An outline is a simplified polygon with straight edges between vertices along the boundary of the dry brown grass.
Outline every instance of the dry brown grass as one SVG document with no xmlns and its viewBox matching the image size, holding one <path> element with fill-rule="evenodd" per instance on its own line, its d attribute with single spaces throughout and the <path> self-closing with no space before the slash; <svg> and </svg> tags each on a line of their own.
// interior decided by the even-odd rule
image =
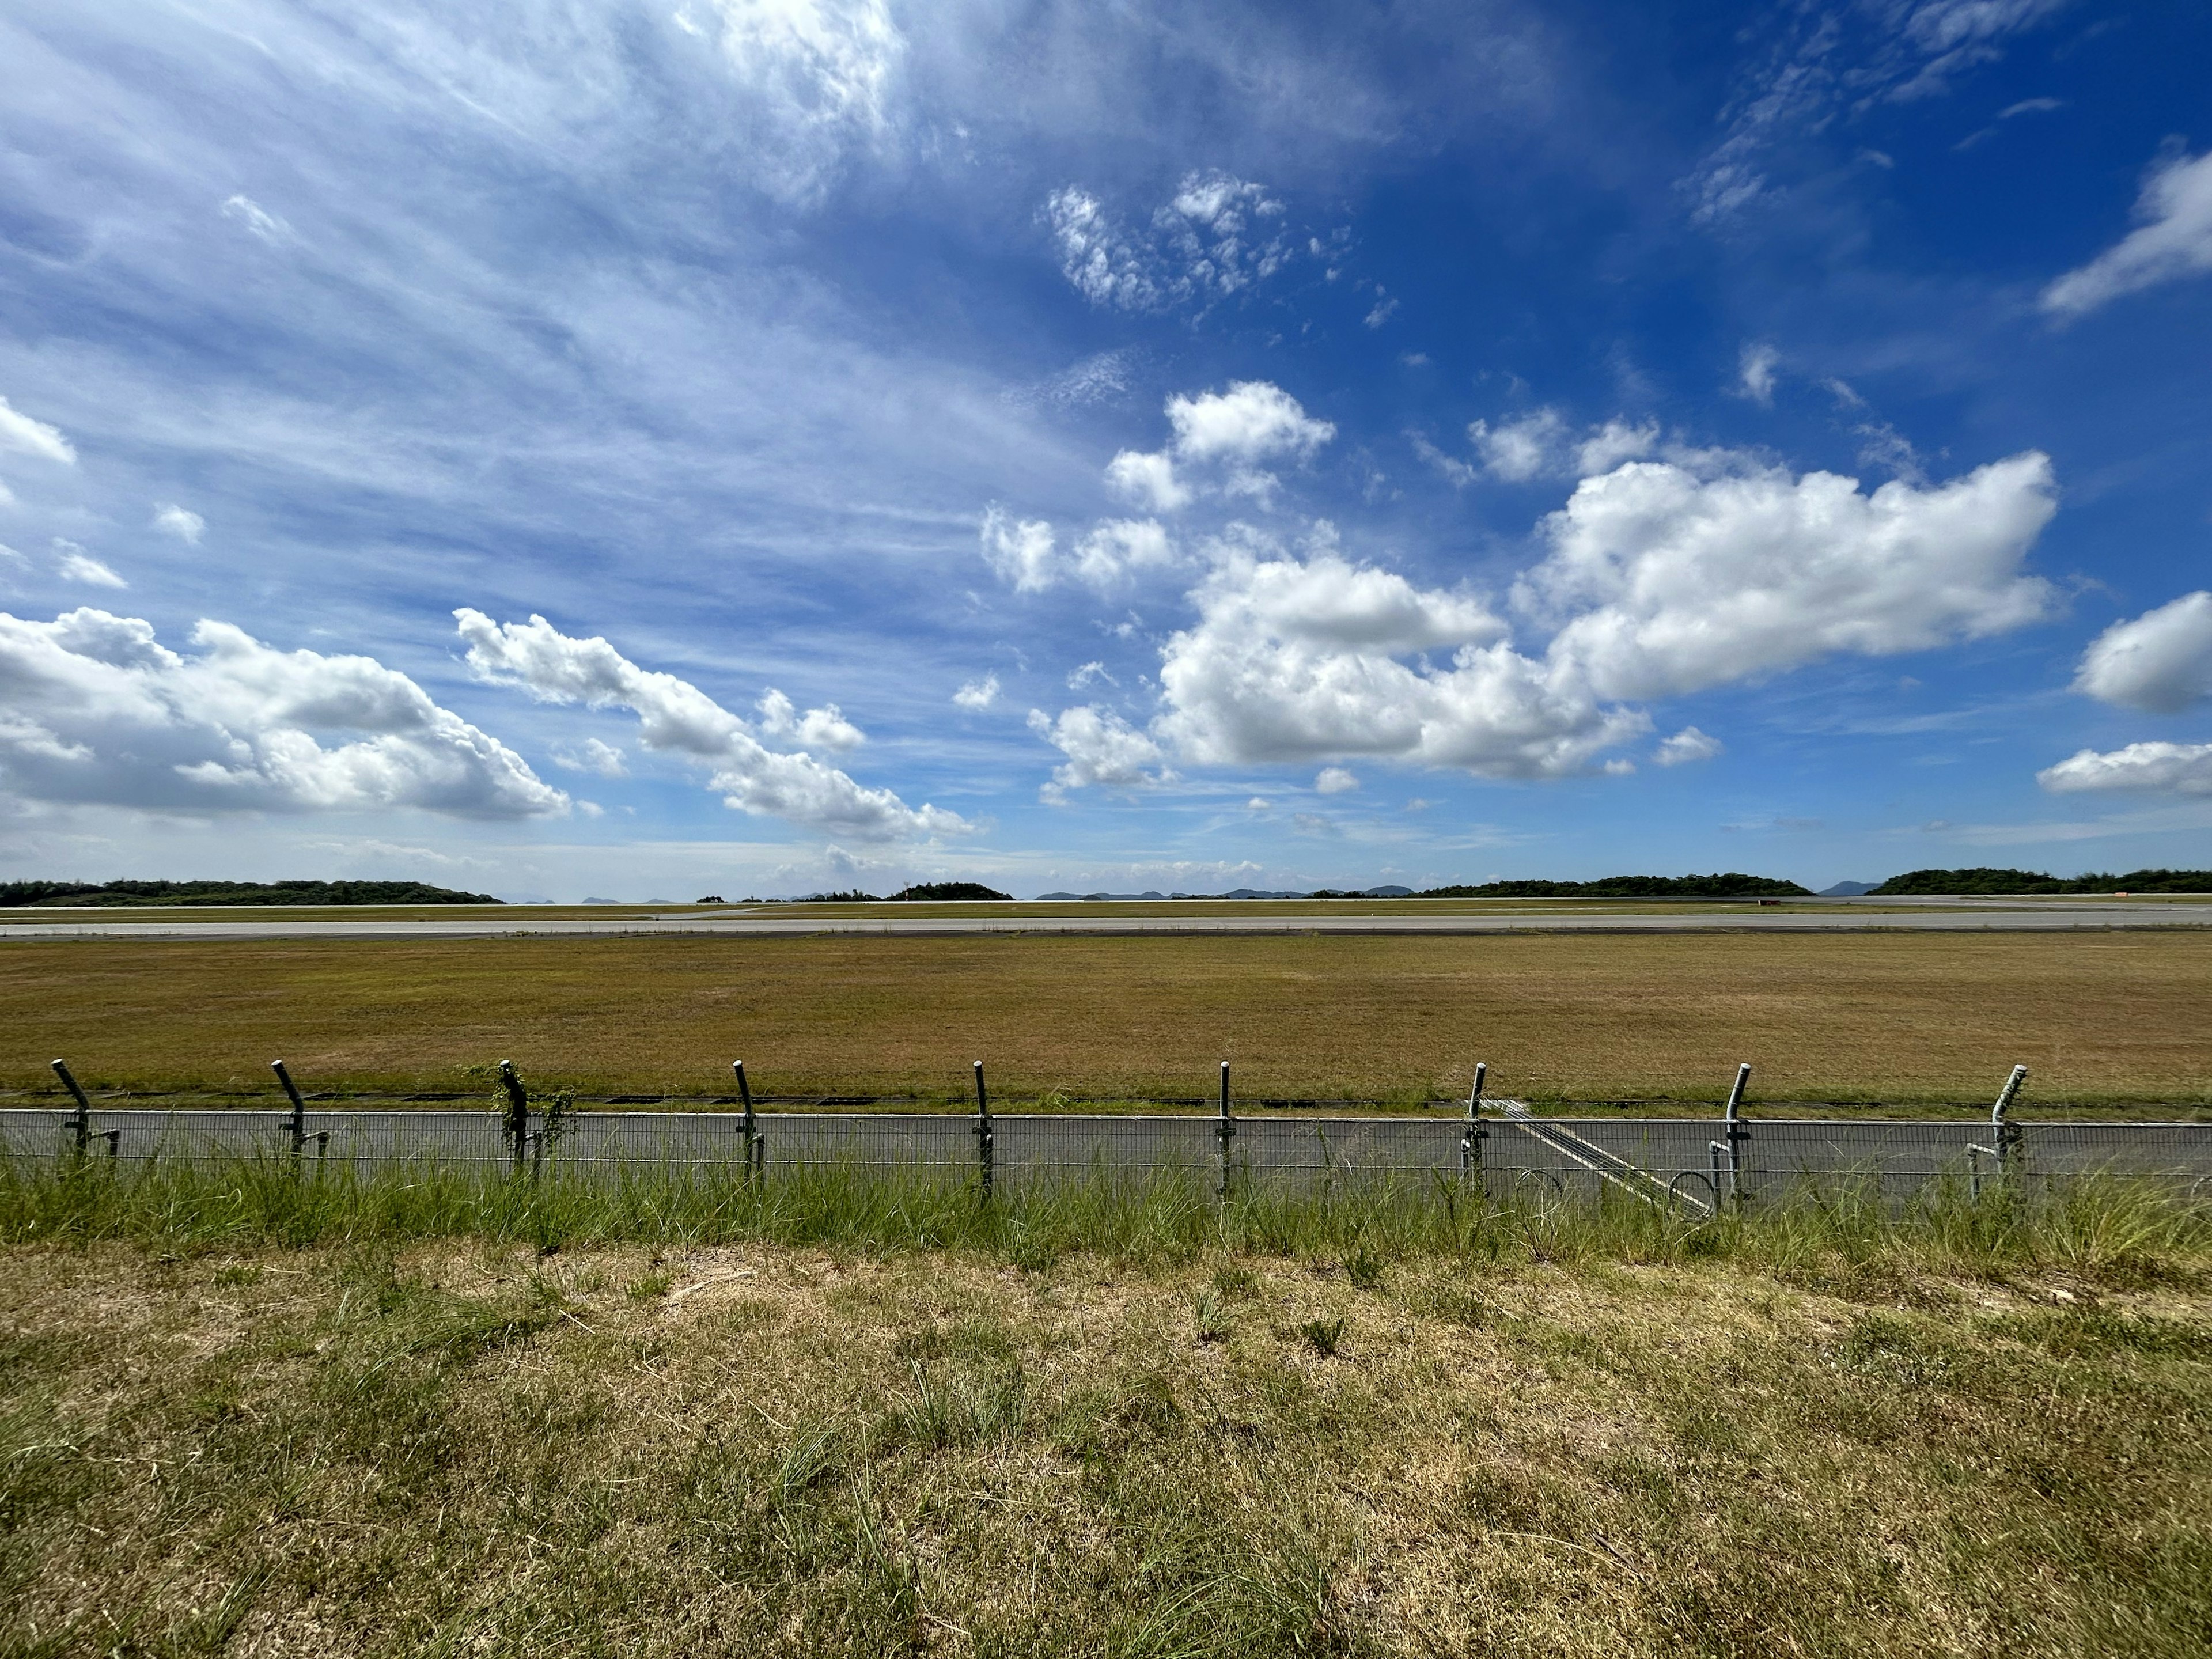
<svg viewBox="0 0 2212 1659">
<path fill-rule="evenodd" d="M 1028 1273 L 981 1257 L 748 1247 L 660 1254 L 440 1244 L 391 1255 L 271 1252 L 179 1261 L 127 1246 L 8 1249 L 0 1262 L 0 1653 L 951 1654 L 2183 1655 L 2212 1644 L 2212 1306 L 2199 1289 L 2130 1290 L 2050 1276 L 1967 1282 L 1899 1268 L 1839 1282 L 1724 1261 L 1661 1267 L 1409 1259 L 1357 1275 L 1331 1260 L 1228 1259 L 1144 1267 L 1083 1255 Z M 1324 1357 L 1310 1329 L 1342 1333 Z"/>
<path fill-rule="evenodd" d="M 447 941 L 87 942 L 0 945 L 0 1024 L 12 1035 L 0 1082 L 43 1087 L 46 1059 L 65 1054 L 89 1083 L 145 1091 L 181 1086 L 267 1091 L 266 1060 L 281 1054 L 309 1087 L 453 1088 L 458 1065 L 513 1056 L 537 1082 L 597 1092 L 719 1092 L 741 1056 L 760 1090 L 783 1094 L 961 1092 L 970 1060 L 983 1058 L 1009 1104 L 1057 1089 L 1094 1097 L 1203 1095 L 1219 1059 L 1233 1060 L 1239 1092 L 1256 1097 L 1411 1099 L 1463 1091 L 1473 1060 L 1490 1061 L 1495 1092 L 1540 1099 L 1715 1098 L 1740 1059 L 1755 1064 L 1754 1098 L 1938 1102 L 1986 1099 L 2014 1060 L 2033 1067 L 2030 1103 L 2212 1100 L 2212 933 L 2005 936 L 1927 934 L 1408 937 L 514 938 Z"/>
</svg>

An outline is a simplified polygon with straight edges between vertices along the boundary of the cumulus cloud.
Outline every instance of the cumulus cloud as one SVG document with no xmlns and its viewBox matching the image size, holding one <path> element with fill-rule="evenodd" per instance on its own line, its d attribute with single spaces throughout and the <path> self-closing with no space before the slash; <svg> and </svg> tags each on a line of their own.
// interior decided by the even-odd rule
<svg viewBox="0 0 2212 1659">
<path fill-rule="evenodd" d="M 628 769 L 624 752 L 619 746 L 609 744 L 598 738 L 587 738 L 579 748 L 571 748 L 566 745 L 555 745 L 550 752 L 556 763 L 567 769 L 590 773 L 606 777 L 627 776 Z"/>
<path fill-rule="evenodd" d="M 1351 563 L 1324 545 L 1304 556 L 1231 554 L 1194 592 L 1200 619 L 1168 641 L 1160 676 L 1169 708 L 1158 725 L 1186 756 L 1203 763 L 1297 762 L 1358 755 L 1395 757 L 1502 776 L 1548 776 L 1581 769 L 1593 754 L 1645 728 L 1649 720 L 1633 711 L 1602 710 L 1574 678 L 1521 655 L 1502 641 L 1505 625 L 1471 595 L 1418 589 L 1397 574 Z M 1431 665 L 1425 653 L 1455 647 L 1449 668 Z"/>
<path fill-rule="evenodd" d="M 2108 753 L 2086 749 L 2037 775 L 2039 785 L 2054 793 L 2118 791 L 2197 795 L 2212 794 L 2212 744 L 2185 744 L 2169 742 L 2140 742 Z"/>
<path fill-rule="evenodd" d="M 151 521 L 151 527 L 173 536 L 190 545 L 198 545 L 205 530 L 205 520 L 201 515 L 180 506 L 172 503 L 159 506 Z"/>
<path fill-rule="evenodd" d="M 972 712 L 980 712 L 992 706 L 1000 694 L 1000 684 L 996 674 L 989 674 L 982 678 L 964 682 L 954 693 L 952 700 L 957 706 Z"/>
<path fill-rule="evenodd" d="M 0 397 L 0 448 L 67 465 L 74 465 L 76 458 L 73 447 L 58 428 L 15 410 L 5 397 Z"/>
<path fill-rule="evenodd" d="M 2027 553 L 2055 510 L 2055 485 L 2048 457 L 2029 451 L 1933 488 L 1893 480 L 1867 494 L 1850 477 L 1759 469 L 1717 476 L 1670 462 L 1637 462 L 1580 483 L 1566 506 L 1545 521 L 1549 556 L 1516 586 L 1516 601 L 1528 612 L 1565 618 L 1548 654 L 1602 698 L 1642 700 L 1676 695 L 1796 666 L 1830 653 L 1893 654 L 2004 631 L 2040 617 L 2051 603 L 2049 584 L 2021 570 Z"/>
<path fill-rule="evenodd" d="M 1649 455 L 1659 442 L 1659 427 L 1655 420 L 1637 426 L 1616 417 L 1591 430 L 1577 447 L 1575 459 L 1577 475 L 1583 477 L 1609 471 L 1623 462 Z"/>
<path fill-rule="evenodd" d="M 1663 739 L 1659 745 L 1653 757 L 1660 766 L 1668 767 L 1710 760 L 1723 752 L 1723 744 L 1718 740 L 1692 725 Z"/>
<path fill-rule="evenodd" d="M 1170 396 L 1164 405 L 1171 433 L 1167 448 L 1158 453 L 1121 452 L 1108 466 L 1108 483 L 1122 495 L 1168 513 L 1188 504 L 1194 493 L 1181 468 L 1214 470 L 1224 493 L 1269 500 L 1279 481 L 1269 465 L 1283 459 L 1305 463 L 1336 434 L 1334 423 L 1309 416 L 1297 398 L 1268 381 L 1233 382 L 1226 392 Z"/>
<path fill-rule="evenodd" d="M 2167 282 L 2212 272 L 2212 152 L 2196 157 L 2175 156 L 2158 166 L 2144 184 L 2135 209 L 2140 227 L 2088 264 L 2057 279 L 2045 290 L 2041 301 L 2044 310 L 2063 318 L 2082 314 L 2122 295 Z"/>
<path fill-rule="evenodd" d="M 1226 392 L 1170 396 L 1165 409 L 1174 435 L 1170 445 L 1177 458 L 1195 462 L 1218 461 L 1247 468 L 1284 456 L 1306 460 L 1336 434 L 1333 423 L 1309 416 L 1296 398 L 1268 381 L 1233 382 Z"/>
<path fill-rule="evenodd" d="M 1172 775 L 1159 768 L 1164 756 L 1154 738 L 1128 725 L 1118 714 L 1094 704 L 1064 709 L 1056 720 L 1035 708 L 1027 716 L 1030 729 L 1066 757 L 1040 791 L 1041 799 L 1052 805 L 1064 802 L 1070 790 L 1091 786 L 1125 790 L 1152 787 L 1170 780 Z"/>
<path fill-rule="evenodd" d="M 1188 173 L 1170 200 L 1156 210 L 1147 228 L 1133 233 L 1125 230 L 1097 197 L 1073 185 L 1054 191 L 1047 199 L 1044 213 L 1067 281 L 1093 305 L 1133 311 L 1158 310 L 1182 304 L 1207 305 L 1267 279 L 1291 257 L 1291 242 L 1280 227 L 1284 208 L 1259 185 L 1218 171 Z"/>
<path fill-rule="evenodd" d="M 996 573 L 1019 592 L 1041 591 L 1050 586 L 1054 578 L 1055 541 L 1051 523 L 1042 520 L 1016 520 L 995 503 L 985 510 L 979 540 L 984 557 Z"/>
<path fill-rule="evenodd" d="M 787 820 L 806 828 L 877 839 L 958 833 L 969 828 L 957 815 L 930 805 L 910 809 L 890 790 L 867 788 L 805 752 L 785 753 L 769 749 L 745 723 L 689 682 L 633 665 L 605 640 L 563 635 L 540 616 L 521 624 L 501 624 L 471 608 L 454 611 L 471 672 L 489 683 L 522 686 L 540 702 L 626 708 L 640 717 L 640 740 L 648 749 L 684 757 L 710 769 L 710 784 L 732 809 Z M 812 711 L 836 718 L 834 710 Z"/>
<path fill-rule="evenodd" d="M 2077 672 L 2074 689 L 2105 702 L 2160 713 L 2175 713 L 2212 694 L 2212 593 L 2198 590 L 2136 618 L 2111 625 L 2087 648 Z"/>
<path fill-rule="evenodd" d="M 1106 470 L 1107 483 L 1119 496 L 1156 512 L 1173 513 L 1189 504 L 1194 493 L 1176 477 L 1173 457 L 1165 452 L 1146 453 L 1125 450 L 1117 453 Z"/>
<path fill-rule="evenodd" d="M 1771 343 L 1750 343 L 1743 346 L 1739 362 L 1738 392 L 1741 395 L 1762 406 L 1771 406 L 1776 383 L 1776 371 L 1780 360 L 1780 354 Z"/>
<path fill-rule="evenodd" d="M 771 687 L 757 702 L 760 731 L 779 739 L 842 752 L 858 747 L 866 741 L 864 732 L 843 717 L 836 703 L 799 712 L 787 694 Z"/>
<path fill-rule="evenodd" d="M 1340 767 L 1328 767 L 1322 769 L 1316 775 L 1314 786 L 1316 793 L 1326 795 L 1352 792 L 1359 788 L 1359 779 L 1348 769 Z"/>
<path fill-rule="evenodd" d="M 1154 520 L 1107 520 L 1092 528 L 1076 545 L 1075 568 L 1078 577 L 1091 586 L 1103 590 L 1132 571 L 1169 565 L 1176 560 L 1176 549 L 1162 526 Z"/>
<path fill-rule="evenodd" d="M 128 582 L 104 562 L 92 556 L 78 544 L 64 538 L 56 538 L 53 544 L 57 556 L 57 571 L 64 580 L 76 583 L 113 589 L 127 588 Z"/>
<path fill-rule="evenodd" d="M 1469 423 L 1468 437 L 1491 473 L 1509 482 L 1525 482 L 1548 470 L 1553 464 L 1552 448 L 1565 431 L 1565 423 L 1557 412 L 1547 407 L 1513 421 L 1492 424 L 1480 419 Z"/>
<path fill-rule="evenodd" d="M 345 810 L 413 807 L 469 817 L 509 818 L 566 812 L 569 798 L 540 781 L 519 755 L 431 700 L 411 679 L 368 658 L 275 650 L 228 623 L 203 619 L 191 635 L 198 656 L 183 656 L 161 645 L 150 623 L 82 607 L 44 623 L 0 615 L 0 685 L 7 688 L 0 722 L 0 761 L 10 793 L 25 799 L 198 811 Z"/>
<path fill-rule="evenodd" d="M 1156 729 L 1195 762 L 1241 763 L 1380 756 L 1503 777 L 1550 777 L 1587 769 L 1599 754 L 1650 729 L 1650 716 L 1635 704 L 1770 673 L 1838 653 L 1882 655 L 2001 631 L 2044 615 L 2051 591 L 2021 566 L 2054 507 L 2048 459 L 2030 453 L 1929 489 L 1892 482 L 1868 495 L 1848 477 L 1755 470 L 1638 461 L 1585 481 L 1542 528 L 1549 554 L 1516 588 L 1519 611 L 1557 627 L 1540 657 L 1515 649 L 1505 624 L 1474 596 L 1419 589 L 1394 573 L 1350 563 L 1323 541 L 1301 556 L 1230 544 L 1192 596 L 1200 620 L 1170 638 L 1159 678 L 1167 705 Z M 1661 757 L 1692 757 L 1680 738 Z"/>
</svg>

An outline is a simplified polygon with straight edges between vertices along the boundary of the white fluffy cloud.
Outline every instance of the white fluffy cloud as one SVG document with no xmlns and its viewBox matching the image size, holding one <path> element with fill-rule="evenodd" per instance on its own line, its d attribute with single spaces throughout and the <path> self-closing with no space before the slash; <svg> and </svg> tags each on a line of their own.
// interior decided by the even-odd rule
<svg viewBox="0 0 2212 1659">
<path fill-rule="evenodd" d="M 1469 423 L 1468 438 L 1482 458 L 1486 468 L 1495 476 L 1510 482 L 1526 482 L 1553 468 L 1554 447 L 1565 434 L 1565 422 L 1556 410 L 1545 407 L 1518 419 L 1493 424 L 1480 419 Z"/>
<path fill-rule="evenodd" d="M 1285 459 L 1305 463 L 1336 434 L 1334 423 L 1309 416 L 1297 398 L 1268 381 L 1233 382 L 1226 392 L 1170 396 L 1164 408 L 1172 432 L 1166 449 L 1153 453 L 1123 450 L 1107 468 L 1107 482 L 1119 495 L 1161 512 L 1173 512 L 1188 504 L 1196 494 L 1187 475 L 1191 469 L 1213 472 L 1223 492 L 1269 501 L 1279 481 L 1269 465 Z"/>
<path fill-rule="evenodd" d="M 151 527 L 173 536 L 190 545 L 198 545 L 203 538 L 206 522 L 201 515 L 179 505 L 171 503 L 159 506 L 151 521 Z"/>
<path fill-rule="evenodd" d="M 2084 653 L 2074 685 L 2076 690 L 2105 702 L 2160 713 L 2175 713 L 2212 694 L 2212 593 L 2199 590 L 2104 631 Z"/>
<path fill-rule="evenodd" d="M 992 707 L 1000 692 L 1000 684 L 996 674 L 990 674 L 981 679 L 964 682 L 954 693 L 952 700 L 957 706 L 972 712 L 980 712 Z"/>
<path fill-rule="evenodd" d="M 1226 392 L 1170 397 L 1165 410 L 1173 431 L 1172 447 L 1178 459 L 1198 462 L 1219 461 L 1248 467 L 1284 455 L 1305 459 L 1335 435 L 1334 424 L 1309 416 L 1296 398 L 1268 381 L 1233 382 Z"/>
<path fill-rule="evenodd" d="M 1839 653 L 1883 655 L 1998 631 L 2035 619 L 2049 605 L 2048 586 L 2021 572 L 2025 556 L 2054 508 L 2049 462 L 2031 453 L 1929 489 L 1894 482 L 1867 495 L 1851 480 L 1822 473 L 1702 472 L 1676 463 L 1635 463 L 1583 483 L 1544 526 L 1551 553 L 1516 589 L 1520 609 L 1557 627 L 1541 657 L 1516 650 L 1501 621 L 1473 596 L 1420 590 L 1395 574 L 1349 563 L 1325 544 L 1302 557 L 1228 550 L 1192 596 L 1200 619 L 1170 639 L 1160 676 L 1167 706 L 1158 731 L 1193 760 L 1237 764 L 1374 755 L 1516 778 L 1566 775 L 1650 727 L 1639 702 L 1756 677 Z M 1662 747 L 1662 762 L 1693 758 L 1711 739 L 1681 733 Z M 1428 656 L 1449 649 L 1448 667 Z"/>
<path fill-rule="evenodd" d="M 1348 769 L 1340 767 L 1329 767 L 1321 769 L 1316 775 L 1314 786 L 1316 792 L 1326 795 L 1352 792 L 1359 788 L 1359 779 Z"/>
<path fill-rule="evenodd" d="M 1256 184 L 1217 171 L 1187 174 L 1170 201 L 1157 210 L 1147 229 L 1133 234 L 1124 230 L 1097 196 L 1072 185 L 1049 196 L 1044 211 L 1067 279 L 1092 305 L 1135 311 L 1155 310 L 1179 304 L 1206 305 L 1272 276 L 1291 256 L 1289 240 L 1280 228 L 1284 208 Z"/>
<path fill-rule="evenodd" d="M 1216 763 L 1308 761 L 1362 754 L 1393 757 L 1504 776 L 1551 775 L 1579 769 L 1596 752 L 1645 728 L 1641 714 L 1599 708 L 1583 685 L 1503 643 L 1504 624 L 1470 596 L 1418 589 L 1395 574 L 1352 564 L 1325 546 L 1305 557 L 1231 556 L 1194 592 L 1200 620 L 1169 640 L 1160 677 L 1169 706 L 1159 729 L 1194 761 Z M 1449 668 L 1399 659 L 1455 646 Z"/>
<path fill-rule="evenodd" d="M 743 720 L 686 681 L 633 665 L 603 638 L 581 639 L 562 635 L 539 616 L 523 624 L 501 624 L 471 608 L 455 611 L 471 669 L 486 681 L 522 686 L 540 701 L 629 708 L 641 719 L 640 739 L 647 748 L 689 758 L 711 769 L 711 784 L 734 810 L 784 819 L 807 828 L 878 839 L 962 832 L 969 827 L 957 815 L 928 805 L 911 809 L 889 789 L 870 789 L 805 752 L 782 753 L 767 748 Z M 835 719 L 835 710 L 810 711 Z"/>
<path fill-rule="evenodd" d="M 2169 742 L 2141 742 L 2114 751 L 2100 752 L 2087 749 L 2038 774 L 2038 781 L 2047 790 L 2060 793 L 2120 791 L 2201 795 L 2212 794 L 2212 744 L 2185 744 Z"/>
<path fill-rule="evenodd" d="M 0 448 L 72 465 L 76 454 L 68 439 L 56 428 L 15 410 L 5 397 L 0 397 Z"/>
<path fill-rule="evenodd" d="M 1107 520 L 1093 527 L 1078 544 L 1075 551 L 1075 573 L 1090 586 L 1103 589 L 1133 570 L 1170 565 L 1176 558 L 1176 548 L 1161 525 L 1152 520 Z"/>
<path fill-rule="evenodd" d="M 25 799 L 198 811 L 338 810 L 414 807 L 471 817 L 514 817 L 566 812 L 568 797 L 542 782 L 517 754 L 431 700 L 411 679 L 368 658 L 273 650 L 229 624 L 203 619 L 190 636 L 200 654 L 185 657 L 160 645 L 150 623 L 82 607 L 44 623 L 0 615 L 0 762 L 10 793 Z"/>
<path fill-rule="evenodd" d="M 106 563 L 91 555 L 76 544 L 58 537 L 53 544 L 57 556 L 56 568 L 63 580 L 75 583 L 112 589 L 125 589 L 130 584 Z"/>
<path fill-rule="evenodd" d="M 565 745 L 555 745 L 550 752 L 556 763 L 569 770 L 586 772 L 606 777 L 619 777 L 628 775 L 626 757 L 621 748 L 596 738 L 586 738 L 580 746 L 572 749 Z"/>
<path fill-rule="evenodd" d="M 1164 452 L 1146 453 L 1125 450 L 1117 453 L 1106 470 L 1107 484 L 1120 496 L 1155 512 L 1173 513 L 1189 504 L 1194 493 L 1176 477 L 1172 456 Z"/>
<path fill-rule="evenodd" d="M 1662 739 L 1653 757 L 1662 768 L 1710 760 L 1723 752 L 1723 744 L 1693 725 Z"/>
<path fill-rule="evenodd" d="M 1050 586 L 1055 576 L 1055 541 L 1052 524 L 1044 520 L 1016 520 L 995 503 L 985 511 L 980 533 L 980 544 L 985 558 L 997 574 L 1019 592 L 1041 591 Z"/>
<path fill-rule="evenodd" d="M 2051 283 L 2041 297 L 2045 310 L 2060 316 L 2079 315 L 2124 295 L 2164 283 L 2212 271 L 2212 152 L 2193 158 L 2177 156 L 2156 168 L 2145 183 L 2135 208 L 2140 227 L 2094 260 Z"/>
<path fill-rule="evenodd" d="M 762 732 L 781 740 L 840 751 L 855 749 L 866 740 L 862 731 L 843 717 L 836 703 L 799 712 L 787 694 L 772 688 L 756 702 Z"/>
<path fill-rule="evenodd" d="M 1601 698 L 1640 700 L 1677 695 L 1798 665 L 1832 653 L 1887 655 L 2003 631 L 2040 617 L 2051 600 L 2048 583 L 2021 573 L 2025 556 L 2055 510 L 2055 486 L 2048 458 L 2030 451 L 1932 488 L 1893 480 L 1868 495 L 1851 479 L 1828 473 L 1756 470 L 1715 476 L 1669 462 L 1637 462 L 1580 483 L 1566 507 L 1545 521 L 1551 554 L 1516 589 L 1516 600 L 1530 613 L 1562 619 L 1548 655 Z"/>
<path fill-rule="evenodd" d="M 1054 805 L 1063 801 L 1068 790 L 1094 785 L 1124 790 L 1151 787 L 1169 781 L 1172 775 L 1158 769 L 1164 757 L 1160 747 L 1149 735 L 1129 726 L 1118 714 L 1095 705 L 1083 705 L 1064 709 L 1056 720 L 1035 708 L 1028 716 L 1029 727 L 1066 757 L 1041 790 L 1041 799 Z"/>
</svg>

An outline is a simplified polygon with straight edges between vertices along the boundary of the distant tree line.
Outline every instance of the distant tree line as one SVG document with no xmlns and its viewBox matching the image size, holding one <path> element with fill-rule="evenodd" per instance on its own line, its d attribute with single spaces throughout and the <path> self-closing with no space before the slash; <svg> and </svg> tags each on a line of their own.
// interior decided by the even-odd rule
<svg viewBox="0 0 2212 1659">
<path fill-rule="evenodd" d="M 2212 893 L 2212 871 L 2141 869 L 2120 874 L 2091 872 L 2070 878 L 2056 878 L 2047 873 L 2007 868 L 1974 867 L 1960 869 L 1922 869 L 1895 877 L 1870 890 L 1870 896 L 1917 896 L 2072 894 L 2124 891 L 2133 893 Z"/>
<path fill-rule="evenodd" d="M 0 883 L 0 906 L 156 906 L 452 904 L 495 904 L 502 902 L 489 895 L 465 892 L 412 881 L 292 881 L 269 883 L 225 881 L 116 881 L 104 883 L 26 881 Z"/>
<path fill-rule="evenodd" d="M 1583 882 L 1532 879 L 1497 881 L 1475 885 L 1452 885 L 1425 890 L 1418 896 L 1425 898 L 1498 897 L 1605 897 L 1644 898 L 1662 897 L 1716 898 L 1810 896 L 1809 890 L 1796 882 L 1733 872 L 1674 877 L 1621 875 Z"/>
<path fill-rule="evenodd" d="M 973 882 L 940 882 L 912 884 L 889 896 L 888 900 L 857 889 L 808 895 L 796 902 L 872 902 L 906 901 L 988 900 L 1007 901 L 1012 896 Z"/>
</svg>

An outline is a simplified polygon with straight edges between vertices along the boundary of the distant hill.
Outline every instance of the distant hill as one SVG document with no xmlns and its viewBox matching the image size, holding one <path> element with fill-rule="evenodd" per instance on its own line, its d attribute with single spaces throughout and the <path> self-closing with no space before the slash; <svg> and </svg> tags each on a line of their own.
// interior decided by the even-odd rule
<svg viewBox="0 0 2212 1659">
<path fill-rule="evenodd" d="M 1540 880 L 1498 881 L 1477 885 L 1457 885 L 1426 890 L 1419 897 L 1649 897 L 1718 898 L 1810 896 L 1809 890 L 1794 882 L 1733 872 L 1675 877 L 1617 876 L 1585 882 Z"/>
<path fill-rule="evenodd" d="M 502 902 L 494 896 L 404 881 L 293 881 L 270 883 L 209 881 L 117 881 L 101 884 L 44 881 L 0 882 L 0 906 L 62 907 L 458 904 L 495 904 Z"/>
<path fill-rule="evenodd" d="M 1009 901 L 1012 896 L 980 884 L 970 882 L 940 882 L 913 884 L 890 896 L 894 901 Z"/>
<path fill-rule="evenodd" d="M 1839 881 L 1828 888 L 1820 890 L 1816 896 L 1826 897 L 1858 896 L 1866 895 L 1875 890 L 1875 884 L 1855 881 Z"/>
<path fill-rule="evenodd" d="M 2091 872 L 2067 879 L 2019 869 L 1976 867 L 1961 869 L 1923 869 L 1897 876 L 1870 890 L 1874 896 L 1926 896 L 2075 894 L 2124 891 L 2132 893 L 2212 893 L 2212 871 L 2141 869 L 2121 874 Z"/>
</svg>

